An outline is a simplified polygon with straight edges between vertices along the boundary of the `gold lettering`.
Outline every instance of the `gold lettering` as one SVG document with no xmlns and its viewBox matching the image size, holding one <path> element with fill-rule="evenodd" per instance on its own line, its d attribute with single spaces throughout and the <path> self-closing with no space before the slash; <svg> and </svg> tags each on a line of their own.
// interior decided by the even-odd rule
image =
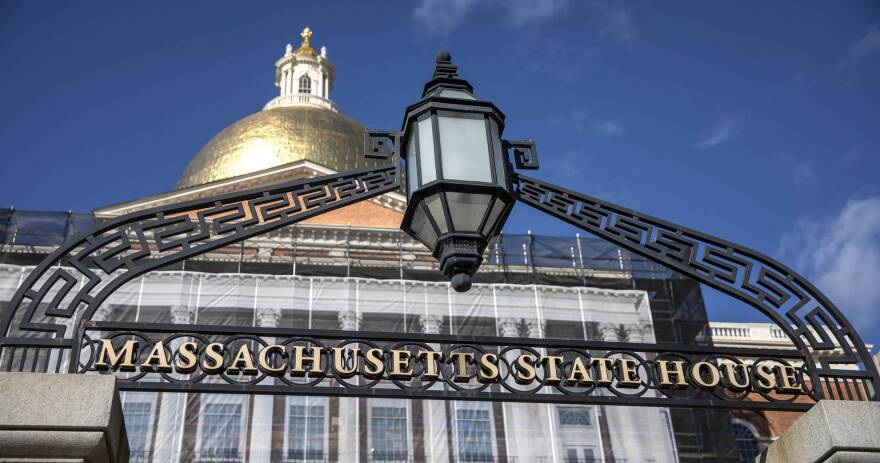
<svg viewBox="0 0 880 463">
<path fill-rule="evenodd" d="M 307 374 L 312 377 L 323 376 L 322 365 L 321 361 L 323 352 L 323 347 L 310 347 L 311 356 L 304 355 L 305 346 L 293 346 L 292 365 L 290 372 L 291 376 L 302 377 Z M 309 371 L 304 368 L 304 362 L 309 362 Z"/>
<path fill-rule="evenodd" d="M 514 376 L 514 378 L 517 383 L 526 385 L 531 383 L 536 378 L 536 371 L 533 363 L 538 359 L 534 355 L 527 353 L 517 357 L 515 361 L 516 370 Z"/>
<path fill-rule="evenodd" d="M 775 375 L 771 366 L 764 363 L 760 363 L 754 367 L 755 369 L 755 374 L 757 378 L 756 388 L 765 392 L 775 388 L 777 383 Z"/>
<path fill-rule="evenodd" d="M 725 363 L 721 366 L 723 373 L 722 379 L 726 387 L 734 391 L 744 391 L 749 388 L 750 381 L 747 366 L 743 364 Z M 737 367 L 741 367 L 742 375 L 737 374 Z M 742 377 L 742 381 L 738 380 Z"/>
<path fill-rule="evenodd" d="M 185 374 L 193 372 L 196 369 L 198 362 L 197 352 L 198 344 L 192 341 L 188 341 L 181 344 L 178 353 L 174 366 L 177 373 Z"/>
<path fill-rule="evenodd" d="M 672 361 L 660 360 L 655 362 L 657 366 L 660 378 L 659 385 L 661 387 L 674 388 L 679 389 L 687 387 L 684 370 L 684 361 L 678 360 Z M 675 375 L 675 382 L 671 379 L 670 375 Z M 670 371 L 670 365 L 672 365 L 672 369 Z"/>
<path fill-rule="evenodd" d="M 567 385 L 588 386 L 593 384 L 593 380 L 587 367 L 580 356 L 574 358 L 572 365 L 572 369 L 570 374 L 566 381 Z"/>
<path fill-rule="evenodd" d="M 714 364 L 705 361 L 701 361 L 693 364 L 690 368 L 691 381 L 697 386 L 703 389 L 712 389 L 720 383 L 720 372 Z M 704 376 L 704 372 L 708 372 L 709 380 Z"/>
<path fill-rule="evenodd" d="M 618 367 L 619 373 L 618 382 L 618 386 L 624 388 L 637 388 L 641 386 L 641 380 L 638 373 L 638 368 L 639 362 L 634 359 L 622 357 L 618 359 Z"/>
<path fill-rule="evenodd" d="M 591 364 L 597 368 L 598 375 L 595 383 L 600 386 L 607 386 L 612 384 L 611 372 L 615 361 L 615 358 L 597 357 L 591 358 Z"/>
<path fill-rule="evenodd" d="M 544 365 L 545 371 L 545 377 L 544 379 L 546 384 L 559 384 L 560 380 L 559 373 L 559 365 L 564 359 L 560 356 L 547 356 L 545 355 L 541 357 L 541 361 Z"/>
<path fill-rule="evenodd" d="M 493 353 L 485 353 L 480 358 L 480 367 L 478 377 L 481 382 L 491 382 L 498 381 L 499 379 L 498 355 Z"/>
<path fill-rule="evenodd" d="M 134 340 L 127 340 L 119 352 L 116 351 L 110 339 L 101 339 L 101 347 L 94 367 L 99 370 L 107 370 L 118 367 L 121 371 L 134 371 L 135 367 L 134 363 L 135 357 L 135 352 L 138 347 L 138 342 Z"/>
<path fill-rule="evenodd" d="M 449 354 L 450 360 L 454 360 L 456 363 L 455 374 L 452 379 L 456 382 L 467 382 L 471 380 L 467 370 L 468 365 L 472 363 L 475 356 L 473 352 L 453 352 Z"/>
<path fill-rule="evenodd" d="M 360 350 L 357 347 L 348 349 L 341 347 L 333 347 L 334 363 L 334 369 L 339 376 L 345 378 L 351 378 L 356 374 L 359 361 Z M 346 356 L 351 360 L 351 366 L 346 369 Z"/>
<path fill-rule="evenodd" d="M 409 379 L 414 376 L 414 372 L 410 366 L 411 354 L 408 350 L 396 350 L 392 349 L 391 352 L 392 356 L 391 369 L 388 376 L 395 379 Z"/>
<path fill-rule="evenodd" d="M 223 344 L 219 343 L 209 343 L 205 349 L 205 358 L 202 362 L 202 370 L 208 374 L 216 374 L 222 371 L 224 366 L 224 360 L 223 355 L 225 351 Z"/>
<path fill-rule="evenodd" d="M 422 375 L 422 379 L 428 381 L 439 379 L 439 372 L 436 364 L 442 357 L 442 351 L 424 350 L 418 352 L 417 356 L 420 360 L 424 357 L 423 365 L 424 363 L 424 371 Z"/>
<path fill-rule="evenodd" d="M 241 372 L 242 374 L 251 375 L 256 374 L 257 370 L 254 364 L 251 351 L 247 343 L 241 344 L 227 370 L 230 373 L 237 373 Z"/>
<path fill-rule="evenodd" d="M 168 355 L 163 342 L 157 340 L 153 345 L 147 357 L 140 365 L 141 370 L 163 372 L 168 372 L 172 371 L 172 368 L 168 361 Z"/>
<path fill-rule="evenodd" d="M 277 345 L 271 345 L 261 349 L 258 355 L 258 368 L 270 376 L 279 376 L 283 375 L 286 368 L 286 361 L 279 366 L 275 366 L 269 359 L 271 355 L 275 352 L 280 355 L 282 359 L 286 359 L 287 354 L 284 346 L 275 344 Z"/>
<path fill-rule="evenodd" d="M 366 353 L 366 362 L 364 372 L 364 376 L 369 379 L 376 379 L 381 378 L 385 370 L 384 357 L 384 353 L 383 349 L 377 348 L 371 348 Z"/>
<path fill-rule="evenodd" d="M 801 388 L 796 375 L 797 371 L 794 367 L 787 365 L 783 365 L 776 368 L 780 379 L 780 383 L 776 389 L 779 392 L 800 392 Z"/>
</svg>

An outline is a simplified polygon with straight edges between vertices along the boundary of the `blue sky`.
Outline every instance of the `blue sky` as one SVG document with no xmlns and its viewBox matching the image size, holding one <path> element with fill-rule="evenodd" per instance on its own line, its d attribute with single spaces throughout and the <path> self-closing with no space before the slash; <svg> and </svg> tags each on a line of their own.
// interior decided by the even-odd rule
<svg viewBox="0 0 880 463">
<path fill-rule="evenodd" d="M 347 114 L 371 127 L 398 129 L 404 106 L 417 99 L 438 48 L 447 48 L 480 97 L 493 100 L 508 116 L 505 137 L 536 139 L 543 166 L 537 176 L 764 251 L 805 273 L 855 321 L 866 339 L 880 345 L 880 85 L 880 5 L 876 2 L 622 2 L 595 0 L 421 0 L 410 2 L 0 2 L 0 203 L 23 209 L 87 211 L 100 206 L 171 189 L 188 161 L 213 134 L 237 119 L 254 112 L 275 95 L 273 63 L 306 24 L 315 31 L 314 44 L 327 47 L 338 72 L 333 98 Z M 507 225 L 508 232 L 573 233 L 568 227 L 520 206 Z M 761 320 L 740 304 L 707 290 L 707 301 L 713 320 Z"/>
</svg>

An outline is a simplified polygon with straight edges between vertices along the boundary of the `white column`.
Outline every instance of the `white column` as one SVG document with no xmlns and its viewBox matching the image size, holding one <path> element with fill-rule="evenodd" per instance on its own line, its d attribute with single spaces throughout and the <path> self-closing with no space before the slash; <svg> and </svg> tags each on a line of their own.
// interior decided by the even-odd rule
<svg viewBox="0 0 880 463">
<path fill-rule="evenodd" d="M 554 443 L 551 438 L 551 433 L 549 427 L 551 423 L 548 404 L 538 403 L 503 403 L 506 443 L 509 458 L 518 462 L 531 461 L 543 461 L 549 463 L 554 463 L 553 458 L 554 452 L 551 448 Z M 544 327 L 542 322 L 536 319 L 519 319 L 511 317 L 503 317 L 498 320 L 499 334 L 504 337 L 521 337 L 520 327 L 524 325 L 526 337 L 540 338 Z M 512 363 L 517 354 L 511 353 L 506 359 Z M 523 389 L 535 387 L 534 383 L 529 386 L 522 386 Z"/>
<path fill-rule="evenodd" d="M 271 456 L 274 396 L 268 395 L 254 395 L 253 413 L 251 417 L 251 430 L 249 456 L 249 461 L 269 461 Z M 261 327 L 273 328 L 278 326 L 281 316 L 281 310 L 276 308 L 257 308 L 256 313 L 256 326 Z M 270 385 L 275 383 L 275 378 L 269 376 L 261 383 Z M 270 345 L 275 343 L 275 337 L 266 337 L 266 342 Z"/>
<path fill-rule="evenodd" d="M 180 441 L 183 431 L 185 412 L 188 393 L 160 393 L 160 406 L 156 432 L 155 446 L 153 450 L 153 462 L 161 462 L 176 461 L 180 459 L 179 450 Z M 196 313 L 196 309 L 187 305 L 175 305 L 170 307 L 171 323 L 176 324 L 189 325 L 194 323 Z M 172 351 L 176 350 L 184 340 L 178 337 L 169 347 Z"/>
<path fill-rule="evenodd" d="M 652 407 L 607 406 L 602 408 L 605 413 L 611 444 L 615 459 L 624 459 L 628 461 L 645 461 L 652 458 L 657 463 L 674 461 L 674 455 L 669 437 L 668 423 L 660 408 Z M 599 326 L 603 341 L 614 342 L 622 341 L 619 336 L 620 331 L 626 334 L 627 341 L 637 343 L 645 340 L 643 328 L 636 324 L 623 325 L 608 323 L 604 323 Z"/>
<path fill-rule="evenodd" d="M 338 461 L 357 462 L 359 457 L 358 451 L 360 431 L 358 421 L 359 414 L 358 407 L 358 398 L 346 397 L 340 397 L 339 400 L 338 443 Z M 338 313 L 338 317 L 340 329 L 347 331 L 358 331 L 361 320 L 361 316 L 353 310 L 345 310 Z"/>
<path fill-rule="evenodd" d="M 427 462 L 434 463 L 449 462 L 449 452 L 447 434 L 454 431 L 449 429 L 446 417 L 446 401 L 434 400 L 422 400 L 424 429 L 423 440 L 425 444 L 425 458 Z M 442 316 L 434 314 L 419 315 L 419 321 L 425 334 L 440 334 L 442 325 Z M 430 389 L 442 390 L 443 386 L 439 382 Z M 432 349 L 440 350 L 441 346 L 437 344 L 429 343 Z"/>
</svg>

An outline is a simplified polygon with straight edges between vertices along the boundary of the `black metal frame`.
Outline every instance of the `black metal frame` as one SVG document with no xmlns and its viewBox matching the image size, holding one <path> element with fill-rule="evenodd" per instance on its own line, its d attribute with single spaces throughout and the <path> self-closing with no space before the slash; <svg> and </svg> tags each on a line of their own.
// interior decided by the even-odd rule
<svg viewBox="0 0 880 463">
<path fill-rule="evenodd" d="M 365 156 L 392 161 L 389 165 L 292 182 L 139 211 L 110 220 L 52 252 L 28 276 L 0 316 L 0 371 L 50 371 L 54 354 L 55 371 L 60 373 L 63 355 L 69 355 L 67 371 L 80 372 L 81 347 L 92 342 L 87 332 L 104 329 L 146 337 L 147 333 L 176 333 L 182 325 L 118 325 L 89 321 L 103 301 L 126 282 L 149 271 L 310 218 L 323 213 L 398 189 L 401 184 L 400 160 L 402 132 L 368 131 L 365 135 Z M 735 362 L 741 356 L 794 358 L 803 361 L 802 374 L 811 379 L 813 400 L 826 398 L 828 390 L 857 392 L 850 400 L 880 400 L 880 376 L 860 336 L 841 312 L 805 278 L 768 256 L 730 242 L 514 172 L 510 161 L 505 168 L 513 198 L 639 255 L 691 277 L 755 307 L 775 322 L 794 344 L 796 351 L 781 351 L 536 339 L 420 335 L 416 344 L 404 334 L 357 332 L 356 338 L 409 345 L 431 342 L 479 350 L 486 345 L 518 344 L 529 349 L 604 349 L 641 358 L 637 352 L 722 356 Z M 162 382 L 123 382 L 122 389 L 236 392 L 279 394 L 295 393 L 354 396 L 608 404 L 805 410 L 810 404 L 781 401 L 722 400 L 718 397 L 653 397 L 622 395 L 525 394 L 516 391 L 422 390 L 317 387 L 296 385 L 214 384 L 170 381 Z M 425 111 L 440 109 L 475 111 L 496 119 L 501 134 L 504 116 L 492 103 L 439 97 L 429 93 L 440 87 L 473 91 L 467 82 L 458 78 L 448 55 L 440 55 L 433 80 L 426 84 L 422 100 L 408 108 L 404 123 Z M 192 326 L 186 328 L 191 335 L 236 335 L 259 343 L 259 336 L 296 336 L 313 339 L 344 339 L 354 333 Z M 538 169 L 538 155 L 533 141 L 503 141 L 502 148 L 520 171 Z M 839 349 L 832 364 L 820 365 L 815 358 Z M 72 334 L 66 338 L 67 324 L 73 320 Z M 78 280 L 87 282 L 75 290 Z"/>
<path fill-rule="evenodd" d="M 843 374 L 854 375 L 871 382 L 873 390 L 868 400 L 879 401 L 880 375 L 864 343 L 852 325 L 834 304 L 805 278 L 774 259 L 746 247 L 549 183 L 519 174 L 513 173 L 514 196 L 517 200 L 643 257 L 679 272 L 750 305 L 769 317 L 787 336 L 804 356 L 814 385 L 824 378 Z M 816 357 L 834 358 L 830 365 L 840 365 L 844 368 L 817 364 Z M 528 162 L 531 169 L 537 169 L 537 157 L 534 153 Z M 521 160 L 522 153 L 514 153 L 519 166 L 526 162 Z M 825 355 L 837 349 L 843 354 Z M 823 394 L 822 387 L 816 393 Z"/>
</svg>

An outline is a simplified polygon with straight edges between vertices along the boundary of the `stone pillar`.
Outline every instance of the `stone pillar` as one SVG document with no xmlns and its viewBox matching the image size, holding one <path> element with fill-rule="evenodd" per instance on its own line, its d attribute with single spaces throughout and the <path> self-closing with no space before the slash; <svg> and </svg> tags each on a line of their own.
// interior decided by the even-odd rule
<svg viewBox="0 0 880 463">
<path fill-rule="evenodd" d="M 338 461 L 359 462 L 359 451 L 358 446 L 360 439 L 360 432 L 366 432 L 366 430 L 361 430 L 358 423 L 359 413 L 359 398 L 339 397 L 338 436 Z M 358 331 L 361 320 L 361 316 L 353 310 L 343 310 L 338 313 L 339 328 L 346 331 Z"/>
<path fill-rule="evenodd" d="M 790 463 L 809 462 L 848 463 L 863 463 L 880 461 L 880 428 L 877 423 L 880 412 L 880 402 L 872 402 L 821 400 L 791 426 L 756 459 L 756 463 Z"/>
<path fill-rule="evenodd" d="M 187 399 L 190 393 L 159 393 L 158 417 L 155 429 L 155 446 L 153 450 L 153 461 L 175 461 L 179 459 L 178 450 L 178 442 L 184 427 Z M 196 316 L 196 309 L 187 305 L 175 305 L 170 307 L 172 323 L 185 325 L 194 324 Z M 168 347 L 173 351 L 183 342 L 183 338 L 178 338 Z"/>
<path fill-rule="evenodd" d="M 449 454 L 451 450 L 448 445 L 448 433 L 453 431 L 449 429 L 446 413 L 446 401 L 434 400 L 427 400 L 422 402 L 423 406 L 423 438 L 425 450 L 425 461 L 432 463 L 450 462 Z M 435 314 L 419 315 L 419 321 L 425 334 L 440 334 L 442 326 L 443 317 Z M 434 350 L 440 350 L 441 346 L 434 344 L 429 344 Z M 432 389 L 442 390 L 443 386 L 439 384 L 435 384 Z"/>
<path fill-rule="evenodd" d="M 253 410 L 250 418 L 251 426 L 249 457 L 249 461 L 269 461 L 271 457 L 274 397 L 270 395 L 255 395 L 253 399 Z M 281 316 L 281 310 L 276 308 L 257 308 L 256 313 L 256 325 L 259 327 L 274 328 L 278 326 Z M 268 376 L 261 383 L 270 385 L 275 383 L 275 377 Z M 270 345 L 275 343 L 275 337 L 266 337 L 266 342 Z"/>
<path fill-rule="evenodd" d="M 104 463 L 129 462 L 129 449 L 115 375 L 52 374 L 36 373 L 0 373 L 0 387 L 3 397 L 0 401 L 0 462 L 99 462 Z"/>
</svg>

